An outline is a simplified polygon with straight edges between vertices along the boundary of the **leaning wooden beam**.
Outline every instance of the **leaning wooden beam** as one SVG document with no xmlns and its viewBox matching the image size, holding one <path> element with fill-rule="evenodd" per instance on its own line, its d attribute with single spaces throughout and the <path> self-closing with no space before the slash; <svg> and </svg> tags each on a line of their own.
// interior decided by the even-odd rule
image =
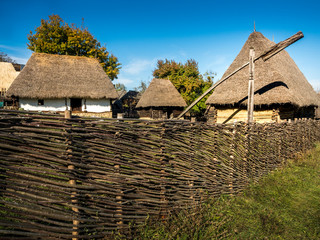
<svg viewBox="0 0 320 240">
<path fill-rule="evenodd" d="M 267 60 L 281 51 L 295 42 L 304 37 L 303 33 L 300 30 L 299 32 L 287 39 L 271 47 L 260 55 L 255 58 L 254 61 L 255 61 L 261 58 L 265 61 Z M 182 117 L 193 107 L 200 101 L 210 92 L 218 86 L 223 82 L 228 79 L 236 73 L 250 64 L 247 62 L 233 72 L 228 75 L 224 78 L 220 79 L 219 81 L 214 84 L 205 92 L 197 99 L 186 108 L 177 118 L 178 120 Z"/>
<path fill-rule="evenodd" d="M 300 31 L 291 37 L 285 40 L 280 42 L 272 47 L 268 50 L 263 53 L 259 58 L 262 57 L 262 58 L 265 62 L 267 60 L 281 51 L 292 44 L 304 37 L 303 33 Z M 256 58 L 255 60 L 257 60 Z"/>
</svg>

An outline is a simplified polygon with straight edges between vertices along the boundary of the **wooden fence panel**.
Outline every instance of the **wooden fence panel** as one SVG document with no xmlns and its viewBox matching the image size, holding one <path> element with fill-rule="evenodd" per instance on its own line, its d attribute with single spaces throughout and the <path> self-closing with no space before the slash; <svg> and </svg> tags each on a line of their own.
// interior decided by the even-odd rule
<svg viewBox="0 0 320 240">
<path fill-rule="evenodd" d="M 214 125 L 181 121 L 120 121 L 109 119 L 83 119 L 79 118 L 65 119 L 58 115 L 8 111 L 0 111 L 0 234 L 6 238 L 53 239 L 77 239 L 102 238 L 116 230 L 125 232 L 133 223 L 137 226 L 143 224 L 147 216 L 163 219 L 172 211 L 197 205 L 209 197 L 217 197 L 223 194 L 238 194 L 251 181 L 257 181 L 263 176 L 299 153 L 313 147 L 313 143 L 320 140 L 319 121 L 310 120 L 276 124 L 255 124 L 248 126 L 246 124 Z"/>
</svg>

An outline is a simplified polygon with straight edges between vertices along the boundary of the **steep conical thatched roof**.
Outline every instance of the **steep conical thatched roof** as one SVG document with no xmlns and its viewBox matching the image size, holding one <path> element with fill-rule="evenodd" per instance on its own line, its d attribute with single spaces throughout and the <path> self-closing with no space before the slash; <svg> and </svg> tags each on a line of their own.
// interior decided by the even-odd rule
<svg viewBox="0 0 320 240">
<path fill-rule="evenodd" d="M 116 99 L 118 95 L 112 83 L 97 60 L 92 58 L 73 56 L 46 54 L 44 53 L 33 53 L 31 57 L 17 78 L 16 78 L 7 92 L 7 96 L 15 95 L 21 98 L 87 98 L 96 99 L 107 98 Z"/>
<path fill-rule="evenodd" d="M 300 107 L 304 106 L 317 105 L 316 100 L 316 94 L 312 87 L 287 52 L 284 50 L 265 62 L 261 59 L 255 62 L 255 68 L 254 87 L 255 91 L 254 100 L 255 105 L 259 105 L 282 104 L 289 103 Z M 208 104 L 220 105 L 235 104 L 247 104 L 248 88 L 249 72 L 248 67 L 246 67 L 218 86 L 206 102 Z M 249 61 L 249 48 L 254 47 L 256 57 L 274 44 L 276 44 L 266 38 L 259 32 L 253 32 L 249 37 L 238 55 L 222 77 L 227 76 L 239 67 Z"/>
<path fill-rule="evenodd" d="M 171 82 L 170 80 L 164 79 L 160 79 L 154 78 L 147 89 L 143 94 L 140 99 L 136 107 L 138 108 L 151 107 L 184 107 L 188 105 L 186 103 L 180 94 Z"/>
<path fill-rule="evenodd" d="M 12 64 L 13 63 L 4 62 L 0 62 L 0 92 L 2 88 L 8 89 L 16 77 L 18 76 L 19 72 L 16 71 Z"/>
</svg>

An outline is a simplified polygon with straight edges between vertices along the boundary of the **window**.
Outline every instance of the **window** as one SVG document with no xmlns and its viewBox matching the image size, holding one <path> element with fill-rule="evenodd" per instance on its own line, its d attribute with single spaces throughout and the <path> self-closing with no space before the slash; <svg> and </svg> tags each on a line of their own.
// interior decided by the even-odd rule
<svg viewBox="0 0 320 240">
<path fill-rule="evenodd" d="M 38 99 L 38 106 L 40 106 L 44 105 L 44 99 Z"/>
</svg>

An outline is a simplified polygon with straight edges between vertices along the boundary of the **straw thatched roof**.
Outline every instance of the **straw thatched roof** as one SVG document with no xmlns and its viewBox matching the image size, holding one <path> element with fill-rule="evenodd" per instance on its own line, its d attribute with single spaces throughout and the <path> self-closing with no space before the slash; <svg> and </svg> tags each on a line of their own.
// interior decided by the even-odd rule
<svg viewBox="0 0 320 240">
<path fill-rule="evenodd" d="M 3 88 L 8 89 L 16 77 L 18 76 L 19 72 L 16 71 L 12 64 L 13 63 L 4 62 L 0 62 L 0 90 Z"/>
<path fill-rule="evenodd" d="M 7 92 L 7 96 L 13 95 L 22 98 L 36 98 L 40 99 L 57 98 L 83 98 L 98 99 L 107 98 L 116 99 L 118 95 L 111 81 L 97 60 L 92 58 L 74 56 L 60 55 L 56 55 L 41 53 L 33 53 L 31 57 L 19 75 L 12 84 Z"/>
<path fill-rule="evenodd" d="M 136 107 L 138 108 L 153 107 L 184 107 L 188 105 L 186 103 L 180 94 L 171 82 L 171 80 L 154 78 L 151 82 L 149 86 L 143 94 L 140 99 Z"/>
<path fill-rule="evenodd" d="M 316 108 L 315 115 L 316 118 L 320 119 L 320 92 L 317 93 L 318 101 L 318 107 Z"/>
<path fill-rule="evenodd" d="M 260 105 L 283 104 L 289 103 L 300 107 L 305 106 L 316 106 L 316 94 L 312 87 L 287 52 L 284 50 L 279 53 L 265 62 L 261 58 L 255 62 L 254 89 L 255 90 L 254 101 L 255 105 Z M 248 89 L 249 71 L 247 66 L 224 82 L 216 88 L 211 96 L 207 99 L 206 104 L 223 105 L 230 105 L 247 104 Z M 253 32 L 249 37 L 238 55 L 222 77 L 227 76 L 239 67 L 249 61 L 249 49 L 252 47 L 255 51 L 255 56 L 259 55 L 275 43 L 267 39 L 259 32 Z"/>
</svg>

